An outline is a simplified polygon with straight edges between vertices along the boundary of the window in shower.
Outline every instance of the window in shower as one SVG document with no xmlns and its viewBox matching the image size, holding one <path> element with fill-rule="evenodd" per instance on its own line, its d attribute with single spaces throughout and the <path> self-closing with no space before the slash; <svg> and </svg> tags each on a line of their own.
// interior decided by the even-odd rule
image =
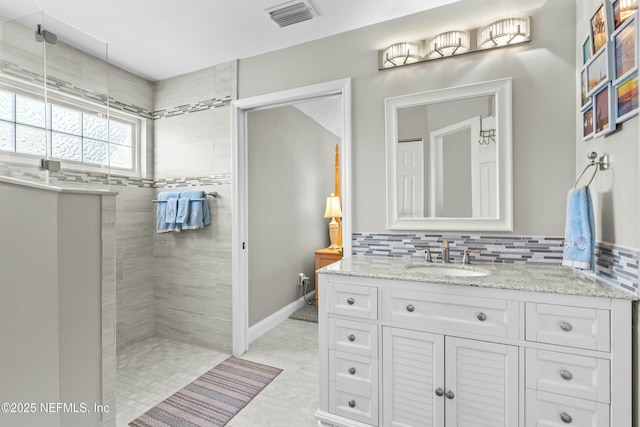
<svg viewBox="0 0 640 427">
<path fill-rule="evenodd" d="M 42 100 L 19 93 L 0 90 L 0 150 L 42 157 L 47 156 L 64 161 L 96 166 L 107 166 L 125 171 L 135 171 L 140 144 L 140 121 L 123 114 L 111 113 L 108 119 L 105 114 L 94 111 L 85 106 L 81 108 L 68 102 L 56 101 L 46 103 Z"/>
</svg>

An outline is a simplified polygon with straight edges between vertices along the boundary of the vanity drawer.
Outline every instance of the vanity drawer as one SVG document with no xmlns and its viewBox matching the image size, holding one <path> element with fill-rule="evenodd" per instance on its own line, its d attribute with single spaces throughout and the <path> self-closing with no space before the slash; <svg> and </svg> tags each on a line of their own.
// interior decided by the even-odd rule
<svg viewBox="0 0 640 427">
<path fill-rule="evenodd" d="M 500 337 L 519 339 L 519 304 L 515 301 L 444 294 L 428 293 L 402 290 L 389 288 L 384 288 L 382 292 L 382 319 L 396 323 L 467 332 Z"/>
<path fill-rule="evenodd" d="M 329 348 L 335 350 L 377 358 L 378 346 L 378 329 L 377 325 L 361 322 L 329 318 Z"/>
<path fill-rule="evenodd" d="M 610 427 L 609 405 L 604 403 L 534 390 L 526 389 L 526 427 L 558 427 L 567 425 L 583 427 Z"/>
<path fill-rule="evenodd" d="M 373 287 L 353 285 L 329 282 L 327 287 L 328 309 L 329 314 L 330 313 L 367 319 L 377 319 L 378 312 L 377 295 L 377 288 Z"/>
<path fill-rule="evenodd" d="M 526 340 L 608 352 L 610 348 L 610 310 L 535 303 L 526 303 Z"/>
<path fill-rule="evenodd" d="M 526 387 L 548 392 L 557 393 L 579 398 L 597 401 L 610 404 L 610 365 L 608 360 L 529 348 L 526 352 Z"/>
<path fill-rule="evenodd" d="M 367 388 L 377 392 L 378 386 L 378 359 L 334 350 L 329 350 L 329 377 L 330 381 L 360 388 Z"/>
<path fill-rule="evenodd" d="M 336 383 L 330 382 L 329 387 L 329 409 L 331 413 L 342 416 L 374 426 L 378 426 L 378 393 L 365 388 L 352 387 L 341 383 Z"/>
</svg>

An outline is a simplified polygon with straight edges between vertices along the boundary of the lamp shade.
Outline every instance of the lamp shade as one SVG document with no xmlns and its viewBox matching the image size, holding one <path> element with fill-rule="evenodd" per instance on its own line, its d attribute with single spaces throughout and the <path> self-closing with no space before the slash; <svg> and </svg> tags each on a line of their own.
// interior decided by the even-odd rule
<svg viewBox="0 0 640 427">
<path fill-rule="evenodd" d="M 430 55 L 438 55 L 442 57 L 446 56 L 450 56 L 468 51 L 470 47 L 470 34 L 466 31 L 451 31 L 439 34 L 429 41 L 430 51 Z"/>
<path fill-rule="evenodd" d="M 530 18 L 507 18 L 496 21 L 478 30 L 477 37 L 477 45 L 478 49 L 483 49 L 520 43 L 530 40 Z"/>
<path fill-rule="evenodd" d="M 401 42 L 392 45 L 385 50 L 383 54 L 383 63 L 386 68 L 418 62 L 422 59 L 423 53 L 423 43 Z"/>
<path fill-rule="evenodd" d="M 342 217 L 342 214 L 340 204 L 340 198 L 333 193 L 327 198 L 326 207 L 324 215 L 324 218 L 338 218 Z"/>
</svg>

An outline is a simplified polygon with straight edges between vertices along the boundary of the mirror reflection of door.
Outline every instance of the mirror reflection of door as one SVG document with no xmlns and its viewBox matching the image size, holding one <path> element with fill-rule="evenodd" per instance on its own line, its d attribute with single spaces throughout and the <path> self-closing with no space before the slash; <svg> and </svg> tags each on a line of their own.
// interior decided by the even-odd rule
<svg viewBox="0 0 640 427">
<path fill-rule="evenodd" d="M 397 188 L 399 217 L 408 218 L 419 218 L 424 216 L 424 145 L 422 139 L 411 139 L 409 140 L 399 140 L 397 145 L 396 160 L 397 180 L 398 190 Z"/>
<path fill-rule="evenodd" d="M 496 218 L 498 214 L 497 181 L 497 154 L 496 150 L 495 133 L 493 138 L 481 135 L 480 139 L 475 141 L 471 140 L 471 161 L 473 218 Z M 497 124 L 494 116 L 481 119 L 481 129 L 495 129 Z"/>
</svg>

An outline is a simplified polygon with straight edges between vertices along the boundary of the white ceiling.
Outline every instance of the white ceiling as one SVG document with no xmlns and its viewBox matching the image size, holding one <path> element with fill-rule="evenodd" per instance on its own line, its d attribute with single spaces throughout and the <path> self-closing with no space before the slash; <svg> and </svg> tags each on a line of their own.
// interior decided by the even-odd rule
<svg viewBox="0 0 640 427">
<path fill-rule="evenodd" d="M 283 28 L 276 27 L 263 10 L 282 3 L 286 0 L 26 0 L 0 0 L 0 15 L 13 19 L 36 13 L 41 10 L 95 37 L 108 43 L 108 56 L 111 63 L 152 81 L 159 80 L 216 65 L 231 60 L 249 57 L 414 13 L 458 1 L 454 0 L 309 0 L 319 15 L 312 20 Z M 64 41 L 65 29 L 47 27 L 45 20 L 45 28 L 57 33 L 60 39 Z"/>
</svg>

